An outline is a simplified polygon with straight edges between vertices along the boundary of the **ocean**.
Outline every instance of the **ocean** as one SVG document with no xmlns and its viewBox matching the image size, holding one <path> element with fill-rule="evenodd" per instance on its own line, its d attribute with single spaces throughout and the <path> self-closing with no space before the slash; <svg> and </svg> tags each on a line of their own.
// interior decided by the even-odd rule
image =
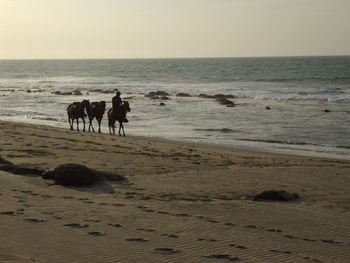
<svg viewBox="0 0 350 263">
<path fill-rule="evenodd" d="M 107 108 L 111 108 L 111 100 L 117 88 L 122 94 L 122 98 L 130 103 L 131 111 L 128 115 L 129 123 L 125 124 L 126 135 L 164 138 L 172 140 L 224 145 L 262 151 L 350 160 L 350 57 L 346 56 L 330 57 L 213 58 L 191 59 L 121 59 L 67 60 L 0 60 L 0 119 L 69 128 L 66 109 L 70 103 L 87 99 L 91 102 L 103 100 L 107 101 Z M 214 99 L 199 97 L 200 94 L 214 95 L 219 94 L 234 95 L 228 99 L 234 102 L 235 107 L 226 107 Z M 151 99 L 144 96 L 153 91 L 163 91 L 169 93 L 168 99 Z M 77 90 L 83 95 L 60 95 L 59 93 L 69 92 Z M 103 132 L 108 132 L 106 115 L 103 120 Z M 191 97 L 177 97 L 177 93 L 188 93 Z M 166 106 L 159 106 L 162 101 Z"/>
</svg>

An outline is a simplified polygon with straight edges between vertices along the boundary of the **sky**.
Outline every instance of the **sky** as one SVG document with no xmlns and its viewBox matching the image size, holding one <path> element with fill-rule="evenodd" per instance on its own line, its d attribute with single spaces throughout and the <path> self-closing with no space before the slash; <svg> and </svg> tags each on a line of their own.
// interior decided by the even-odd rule
<svg viewBox="0 0 350 263">
<path fill-rule="evenodd" d="M 350 0 L 0 0 L 0 59 L 44 59 L 85 58 L 147 58 L 224 57 L 289 56 L 350 55 Z"/>
</svg>

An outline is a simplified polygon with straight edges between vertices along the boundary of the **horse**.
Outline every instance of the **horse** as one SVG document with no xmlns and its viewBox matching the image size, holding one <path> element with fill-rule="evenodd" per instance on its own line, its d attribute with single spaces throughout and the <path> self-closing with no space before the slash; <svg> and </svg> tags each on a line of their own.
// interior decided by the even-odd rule
<svg viewBox="0 0 350 263">
<path fill-rule="evenodd" d="M 70 125 L 70 130 L 74 130 L 73 125 L 75 119 L 77 123 L 77 131 L 79 131 L 79 118 L 81 118 L 83 122 L 84 126 L 83 131 L 85 131 L 85 119 L 86 115 L 85 113 L 85 109 L 88 103 L 88 101 L 86 100 L 81 101 L 83 102 L 74 102 L 67 107 L 68 120 Z"/>
<path fill-rule="evenodd" d="M 92 124 L 93 119 L 96 117 L 99 127 L 98 132 L 101 133 L 101 123 L 104 113 L 105 113 L 106 103 L 105 101 L 96 102 L 92 102 L 91 105 L 89 101 L 88 100 L 86 110 L 89 120 L 89 133 L 90 131 L 90 127 L 91 127 L 93 132 L 95 132 L 95 130 Z"/>
<path fill-rule="evenodd" d="M 125 121 L 127 112 L 130 112 L 131 110 L 128 102 L 127 101 L 123 101 L 125 102 L 120 106 L 119 107 L 117 112 L 115 113 L 113 112 L 113 108 L 109 109 L 108 113 L 108 117 L 109 133 L 112 134 L 111 130 L 112 128 L 113 134 L 114 136 L 115 134 L 115 122 L 118 121 L 119 123 L 119 136 L 121 136 L 121 128 L 123 131 L 123 136 L 125 136 L 124 128 L 123 123 Z"/>
</svg>

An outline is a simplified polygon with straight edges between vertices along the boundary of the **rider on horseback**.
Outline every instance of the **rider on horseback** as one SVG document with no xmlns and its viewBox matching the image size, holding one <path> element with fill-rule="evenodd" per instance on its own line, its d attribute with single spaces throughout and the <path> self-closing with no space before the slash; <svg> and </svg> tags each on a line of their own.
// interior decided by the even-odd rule
<svg viewBox="0 0 350 263">
<path fill-rule="evenodd" d="M 118 91 L 114 97 L 112 99 L 113 115 L 116 116 L 116 114 L 119 110 L 119 109 L 122 104 L 122 100 L 120 96 L 122 94 Z M 124 122 L 128 122 L 129 121 L 125 118 Z"/>
</svg>

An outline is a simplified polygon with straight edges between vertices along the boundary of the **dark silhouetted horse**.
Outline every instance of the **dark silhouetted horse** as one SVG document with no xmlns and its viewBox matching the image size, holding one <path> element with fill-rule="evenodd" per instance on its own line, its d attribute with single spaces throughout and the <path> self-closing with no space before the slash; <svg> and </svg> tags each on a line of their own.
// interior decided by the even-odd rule
<svg viewBox="0 0 350 263">
<path fill-rule="evenodd" d="M 123 128 L 123 123 L 126 118 L 126 114 L 131 111 L 129 104 L 127 101 L 123 101 L 125 102 L 120 106 L 119 105 L 118 111 L 114 113 L 112 107 L 108 112 L 108 118 L 109 132 L 111 135 L 113 130 L 113 136 L 115 133 L 115 122 L 118 121 L 119 123 L 119 136 L 121 136 L 121 128 L 123 131 L 123 136 L 125 136 L 124 127 Z M 111 130 L 112 128 L 112 132 Z"/>
<path fill-rule="evenodd" d="M 70 125 L 70 130 L 74 130 L 73 126 L 74 120 L 76 120 L 77 126 L 77 131 L 79 131 L 79 118 L 81 118 L 83 122 L 84 126 L 83 131 L 85 131 L 85 116 L 86 118 L 85 109 L 88 105 L 88 101 L 86 100 L 81 101 L 83 102 L 74 102 L 67 107 L 68 120 Z"/>
<path fill-rule="evenodd" d="M 95 132 L 94 128 L 92 124 L 93 119 L 96 117 L 99 127 L 98 132 L 101 133 L 101 123 L 103 116 L 105 112 L 106 105 L 105 101 L 96 102 L 92 102 L 90 105 L 89 100 L 86 107 L 86 111 L 89 119 L 89 133 L 90 131 L 90 127 L 91 127 L 93 132 Z"/>
</svg>

